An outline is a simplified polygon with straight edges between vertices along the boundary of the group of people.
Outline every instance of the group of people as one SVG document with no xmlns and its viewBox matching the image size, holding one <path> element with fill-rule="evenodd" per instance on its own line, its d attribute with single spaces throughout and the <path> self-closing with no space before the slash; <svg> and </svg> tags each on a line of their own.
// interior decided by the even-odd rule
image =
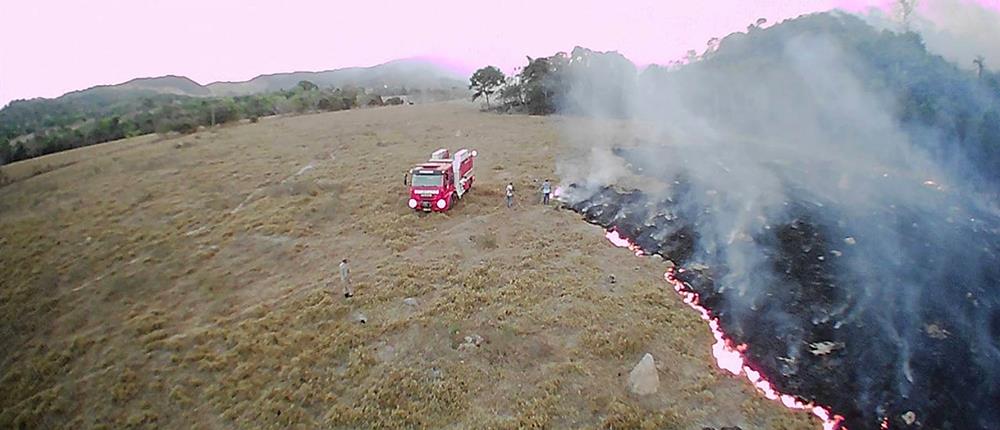
<svg viewBox="0 0 1000 430">
<path fill-rule="evenodd" d="M 542 205 L 548 205 L 553 190 L 549 180 L 545 178 L 540 188 Z M 508 208 L 512 208 L 514 195 L 514 187 L 511 181 L 506 187 L 505 194 L 506 204 Z"/>
<path fill-rule="evenodd" d="M 339 263 L 339 271 L 344 297 L 349 299 L 354 296 L 354 293 L 350 275 L 350 266 L 346 258 Z M 553 190 L 550 181 L 547 179 L 540 185 L 541 199 L 542 204 L 546 205 L 549 203 Z M 506 187 L 505 198 L 506 196 L 506 204 L 508 208 L 513 208 L 514 188 L 512 181 Z"/>
</svg>

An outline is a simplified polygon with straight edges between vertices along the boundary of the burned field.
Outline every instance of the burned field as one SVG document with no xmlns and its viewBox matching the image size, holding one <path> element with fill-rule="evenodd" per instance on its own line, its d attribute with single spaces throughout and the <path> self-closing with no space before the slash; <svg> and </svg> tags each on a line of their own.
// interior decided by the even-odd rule
<svg viewBox="0 0 1000 430">
<path fill-rule="evenodd" d="M 842 424 L 850 429 L 891 428 L 992 428 L 1000 419 L 1000 376 L 996 372 L 1000 342 L 1000 305 L 996 288 L 1000 281 L 1000 221 L 941 190 L 928 190 L 931 207 L 946 206 L 947 216 L 887 200 L 879 210 L 860 214 L 843 209 L 842 205 L 790 189 L 780 215 L 752 224 L 759 228 L 729 234 L 721 240 L 717 196 L 722 190 L 698 190 L 682 178 L 674 178 L 668 192 L 652 193 L 606 186 L 594 190 L 572 185 L 564 194 L 566 205 L 592 223 L 619 233 L 647 254 L 663 256 L 680 266 L 676 276 L 718 322 L 732 344 L 742 350 L 745 361 L 778 391 L 825 407 L 844 418 Z M 641 156 L 631 160 L 642 167 Z M 645 161 L 648 172 L 656 167 Z"/>
<path fill-rule="evenodd" d="M 708 323 L 716 339 L 712 349 L 720 368 L 746 377 L 765 395 L 797 410 L 819 405 L 824 427 L 877 428 L 992 429 L 1000 422 L 1000 239 L 997 169 L 990 164 L 998 141 L 986 133 L 968 135 L 960 124 L 967 114 L 937 108 L 951 103 L 980 112 L 995 112 L 1000 100 L 976 78 L 926 51 L 919 39 L 878 30 L 853 17 L 831 14 L 793 19 L 752 35 L 733 37 L 700 62 L 657 74 L 642 72 L 620 98 L 589 90 L 591 80 L 609 74 L 592 66 L 592 74 L 580 73 L 572 105 L 591 121 L 564 131 L 573 148 L 560 164 L 566 182 L 579 184 L 563 193 L 563 201 L 590 222 L 612 231 L 612 241 L 672 260 L 679 268 L 665 278 Z M 909 53 L 893 59 L 869 49 L 885 42 Z M 827 411 L 843 418 L 826 420 Z M 929 115 L 916 112 L 932 105 Z M 617 102 L 618 112 L 604 108 Z M 932 72 L 935 78 L 913 79 Z"/>
</svg>

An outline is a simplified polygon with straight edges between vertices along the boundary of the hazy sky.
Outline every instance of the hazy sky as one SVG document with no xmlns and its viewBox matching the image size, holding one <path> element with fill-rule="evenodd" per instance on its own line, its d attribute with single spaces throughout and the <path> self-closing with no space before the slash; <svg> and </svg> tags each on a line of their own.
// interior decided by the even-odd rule
<svg viewBox="0 0 1000 430">
<path fill-rule="evenodd" d="M 585 0 L 476 2 L 472 1 L 286 1 L 227 0 L 199 1 L 93 0 L 89 1 L 0 0 L 0 106 L 13 99 L 54 96 L 95 85 L 118 83 L 134 78 L 170 74 L 184 75 L 204 84 L 220 80 L 244 80 L 266 73 L 373 65 L 393 59 L 418 56 L 436 59 L 463 73 L 489 62 L 508 71 L 525 63 L 525 55 L 540 56 L 569 50 L 578 45 L 598 50 L 617 50 L 638 63 L 666 62 L 680 57 L 688 48 L 702 49 L 709 38 L 741 30 L 760 16 L 772 22 L 806 13 L 840 7 L 858 10 L 885 0 L 796 0 L 645 1 L 641 0 L 590 1 Z"/>
</svg>

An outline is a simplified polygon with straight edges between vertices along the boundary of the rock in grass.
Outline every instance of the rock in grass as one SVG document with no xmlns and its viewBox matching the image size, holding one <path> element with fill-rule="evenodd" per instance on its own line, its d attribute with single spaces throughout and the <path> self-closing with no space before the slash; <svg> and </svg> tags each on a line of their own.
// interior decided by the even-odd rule
<svg viewBox="0 0 1000 430">
<path fill-rule="evenodd" d="M 409 297 L 403 300 L 404 304 L 409 306 L 416 307 L 418 304 L 417 298 Z"/>
<path fill-rule="evenodd" d="M 485 339 L 481 336 L 477 334 L 472 334 L 464 337 L 464 343 L 460 344 L 458 348 L 461 351 L 468 351 L 480 347 L 484 343 Z"/>
<path fill-rule="evenodd" d="M 656 393 L 658 389 L 659 379 L 652 354 L 646 353 L 636 366 L 632 370 L 629 374 L 628 383 L 629 390 L 634 394 L 639 395 L 647 395 Z"/>
</svg>

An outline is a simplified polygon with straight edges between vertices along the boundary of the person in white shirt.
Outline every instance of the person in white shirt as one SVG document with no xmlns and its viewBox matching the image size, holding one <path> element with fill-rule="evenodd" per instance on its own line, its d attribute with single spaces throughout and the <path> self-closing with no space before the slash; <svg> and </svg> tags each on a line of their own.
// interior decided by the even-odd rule
<svg viewBox="0 0 1000 430">
<path fill-rule="evenodd" d="M 354 295 L 353 290 L 350 279 L 350 270 L 347 259 L 343 259 L 339 265 L 340 275 L 343 287 L 344 293 L 345 298 L 349 298 Z"/>
<path fill-rule="evenodd" d="M 541 187 L 542 198 L 542 202 L 544 205 L 548 205 L 550 197 L 552 191 L 551 184 L 546 178 Z"/>
<path fill-rule="evenodd" d="M 513 184 L 512 182 L 507 185 L 505 194 L 507 207 L 510 208 L 512 207 L 514 190 Z"/>
</svg>

